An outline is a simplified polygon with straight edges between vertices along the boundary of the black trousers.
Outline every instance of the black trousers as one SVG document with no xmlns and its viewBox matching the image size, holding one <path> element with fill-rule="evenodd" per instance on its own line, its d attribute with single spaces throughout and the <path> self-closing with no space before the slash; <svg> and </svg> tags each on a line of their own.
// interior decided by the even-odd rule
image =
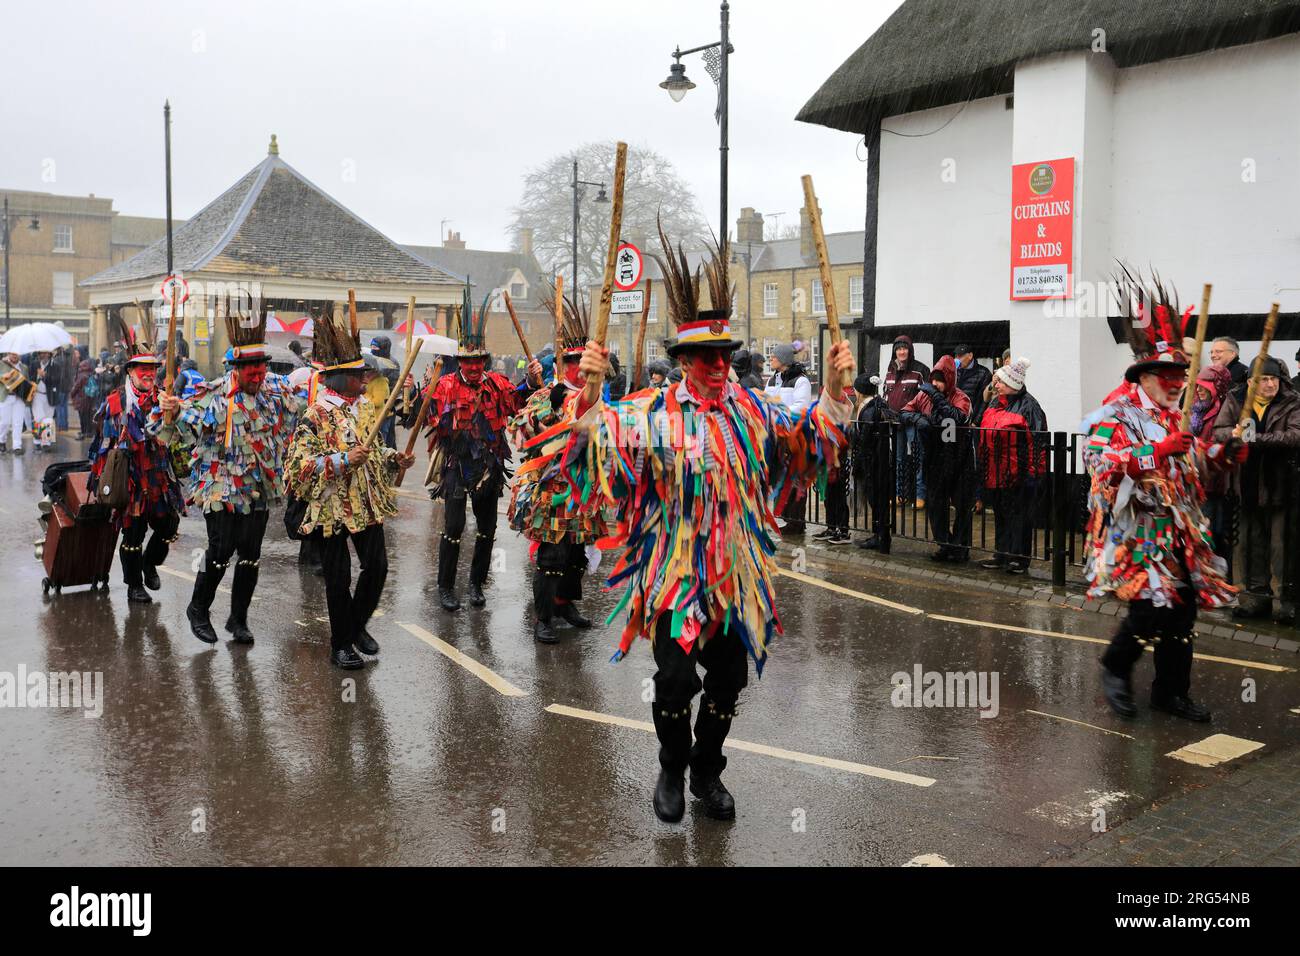
<svg viewBox="0 0 1300 956">
<path fill-rule="evenodd" d="M 383 524 L 373 524 L 356 533 L 341 529 L 327 538 L 319 530 L 311 536 L 317 541 L 324 576 L 333 650 L 351 647 L 357 637 L 365 628 L 377 606 L 387 577 L 388 567 Z M 355 549 L 361 569 L 353 590 L 351 581 L 351 562 L 348 547 L 349 539 Z"/>
<path fill-rule="evenodd" d="M 264 509 L 247 513 L 225 511 L 205 513 L 208 537 L 208 547 L 205 553 L 203 566 L 196 578 L 191 605 L 205 613 L 210 609 L 220 582 L 231 559 L 238 555 L 232 586 L 231 617 L 245 624 L 248 609 L 257 583 L 261 549 L 270 512 Z"/>
<path fill-rule="evenodd" d="M 1273 594 L 1272 579 L 1275 575 L 1279 580 L 1281 610 L 1293 611 L 1295 606 L 1294 584 L 1288 572 L 1288 536 L 1287 531 L 1288 509 L 1281 506 L 1256 506 L 1242 508 L 1244 573 L 1246 589 L 1240 596 L 1241 605 L 1252 612 L 1267 613 L 1271 608 Z"/>
<path fill-rule="evenodd" d="M 841 530 L 847 532 L 850 518 L 848 500 L 848 474 L 841 470 L 838 474 L 836 480 L 828 482 L 825 500 L 825 525 L 832 530 Z"/>
<path fill-rule="evenodd" d="M 652 712 L 660 746 L 660 763 L 665 770 L 682 774 L 689 763 L 693 774 L 707 776 L 720 774 L 727 764 L 721 748 L 735 714 L 739 693 L 747 685 L 748 665 L 746 649 L 735 630 L 725 634 L 719 631 L 701 648 L 697 640 L 688 655 L 671 635 L 671 614 L 664 614 L 657 622 L 654 655 L 658 669 L 654 675 L 655 695 Z M 704 693 L 695 727 L 693 746 L 690 720 L 691 701 L 702 689 Z M 697 673 L 697 663 L 705 669 L 703 682 Z"/>
<path fill-rule="evenodd" d="M 582 599 L 582 579 L 586 571 L 587 561 L 585 546 L 579 542 L 565 541 L 555 544 L 543 542 L 539 545 L 536 557 L 537 561 L 533 588 L 535 611 L 539 620 L 548 621 L 553 617 L 557 598 L 564 601 L 576 601 Z"/>
<path fill-rule="evenodd" d="M 965 552 L 970 548 L 972 529 L 972 491 L 967 481 L 960 478 L 940 483 L 930 482 L 926 507 L 927 515 L 935 542 L 956 551 Z"/>
<path fill-rule="evenodd" d="M 1183 601 L 1168 607 L 1155 607 L 1150 600 L 1133 600 L 1102 658 L 1102 665 L 1112 673 L 1128 679 L 1143 651 L 1141 640 L 1153 641 L 1155 676 L 1151 694 L 1164 697 L 1188 695 L 1193 654 L 1193 629 L 1197 614 L 1195 594 L 1188 588 L 1180 587 L 1178 592 Z"/>
<path fill-rule="evenodd" d="M 995 557 L 1010 561 L 1027 562 L 1032 555 L 1032 497 L 1024 486 L 1007 489 L 986 489 L 984 500 L 995 509 Z"/>
<path fill-rule="evenodd" d="M 476 522 L 476 534 L 470 572 L 470 582 L 482 586 L 490 569 L 491 555 L 498 517 L 497 508 L 499 490 L 494 485 L 470 495 L 460 491 L 444 500 L 444 529 L 439 549 L 438 588 L 454 588 L 460 552 L 461 537 L 465 530 L 467 502 L 471 503 Z"/>
<path fill-rule="evenodd" d="M 124 582 L 129 586 L 143 586 L 143 568 L 155 568 L 165 561 L 169 553 L 170 545 L 177 538 L 180 518 L 175 512 L 160 516 L 136 517 L 123 530 L 119 552 L 123 571 Z M 153 529 L 147 547 L 143 544 L 147 533 Z"/>
</svg>

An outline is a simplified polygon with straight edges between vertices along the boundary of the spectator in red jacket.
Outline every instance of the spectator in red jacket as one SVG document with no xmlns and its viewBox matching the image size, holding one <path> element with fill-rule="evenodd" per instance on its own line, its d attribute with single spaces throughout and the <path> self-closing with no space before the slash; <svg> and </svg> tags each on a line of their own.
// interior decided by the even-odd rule
<svg viewBox="0 0 1300 956">
<path fill-rule="evenodd" d="M 1013 574 L 1025 574 L 1032 548 L 1034 496 L 1046 471 L 1046 418 L 1040 406 L 1024 387 L 1029 362 L 1024 357 L 999 366 L 993 377 L 994 396 L 985 410 L 981 421 L 980 456 L 984 472 L 985 500 L 995 511 L 995 555 L 980 565 L 987 569 L 1004 569 Z"/>
<path fill-rule="evenodd" d="M 884 380 L 882 396 L 889 411 L 895 419 L 929 379 L 930 371 L 926 365 L 915 359 L 912 339 L 906 335 L 898 335 L 893 344 L 893 359 L 890 363 Z M 896 497 L 904 503 L 914 498 L 918 510 L 925 507 L 924 451 L 914 425 L 904 425 L 897 430 L 895 438 Z"/>
</svg>

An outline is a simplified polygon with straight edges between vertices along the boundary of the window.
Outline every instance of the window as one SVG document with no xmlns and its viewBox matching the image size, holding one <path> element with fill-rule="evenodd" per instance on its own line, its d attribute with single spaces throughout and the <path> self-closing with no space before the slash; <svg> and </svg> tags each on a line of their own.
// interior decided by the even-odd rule
<svg viewBox="0 0 1300 956">
<path fill-rule="evenodd" d="M 650 297 L 650 302 L 647 314 L 647 323 L 654 323 L 658 322 L 657 307 L 658 298 L 652 294 Z"/>
<path fill-rule="evenodd" d="M 73 272 L 53 272 L 53 289 L 52 306 L 63 306 L 70 307 L 74 305 Z"/>
<path fill-rule="evenodd" d="M 69 225 L 56 225 L 54 228 L 54 246 L 53 251 L 70 253 L 73 251 L 72 242 L 72 227 Z"/>
<path fill-rule="evenodd" d="M 609 346 L 612 354 L 621 360 L 622 343 L 621 340 L 615 339 L 610 341 Z"/>
<path fill-rule="evenodd" d="M 730 306 L 732 316 L 737 315 L 737 307 L 738 299 L 737 292 L 733 289 Z"/>
<path fill-rule="evenodd" d="M 513 300 L 522 300 L 526 298 L 527 292 L 527 286 L 523 283 L 512 283 L 510 289 L 510 295 Z"/>
<path fill-rule="evenodd" d="M 810 337 L 806 347 L 808 351 L 809 358 L 807 366 L 808 375 L 813 382 L 819 382 L 821 373 L 819 348 L 820 344 L 818 336 Z"/>
<path fill-rule="evenodd" d="M 778 316 L 778 285 L 775 283 L 766 283 L 763 288 L 763 311 L 764 317 L 772 318 Z"/>
<path fill-rule="evenodd" d="M 7 301 L 7 289 L 3 272 L 4 271 L 0 271 L 0 300 Z M 4 248 L 1 245 L 0 248 Z"/>
<path fill-rule="evenodd" d="M 849 281 L 849 302 L 850 312 L 855 313 L 861 313 L 863 309 L 863 276 L 850 276 Z"/>
<path fill-rule="evenodd" d="M 660 342 L 658 339 L 647 338 L 646 345 L 646 352 L 647 362 L 652 362 L 658 360 L 662 354 Z"/>
<path fill-rule="evenodd" d="M 815 314 L 824 314 L 826 310 L 824 291 L 820 278 L 812 280 L 812 312 Z"/>
</svg>

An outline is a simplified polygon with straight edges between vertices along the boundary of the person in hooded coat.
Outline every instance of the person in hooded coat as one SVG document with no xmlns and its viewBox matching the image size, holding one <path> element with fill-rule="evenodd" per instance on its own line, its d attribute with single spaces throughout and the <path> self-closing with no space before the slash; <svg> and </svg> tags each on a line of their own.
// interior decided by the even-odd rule
<svg viewBox="0 0 1300 956">
<path fill-rule="evenodd" d="M 893 356 L 884 379 L 882 396 L 889 409 L 896 417 L 929 379 L 930 369 L 923 363 L 915 359 L 913 342 L 908 335 L 898 335 L 893 344 Z M 895 447 L 896 474 L 895 493 L 900 502 L 915 501 L 917 509 L 925 507 L 927 493 L 924 469 L 924 448 L 918 440 L 915 426 L 904 425 L 897 431 Z"/>
<path fill-rule="evenodd" d="M 974 467 L 974 448 L 970 431 L 971 401 L 957 385 L 957 370 L 953 357 L 944 355 L 937 361 L 929 381 L 921 385 L 917 394 L 900 412 L 900 421 L 916 429 L 927 465 L 927 515 L 934 539 L 941 547 L 930 557 L 934 561 L 960 563 L 968 562 L 971 539 L 971 496 Z"/>
<path fill-rule="evenodd" d="M 1229 473 L 1230 491 L 1239 494 L 1242 523 L 1239 558 L 1239 582 L 1245 586 L 1233 617 L 1267 617 L 1273 609 L 1272 577 L 1277 575 L 1280 585 L 1279 604 L 1272 618 L 1279 623 L 1295 623 L 1294 571 L 1290 552 L 1294 550 L 1288 518 L 1292 514 L 1297 474 L 1297 452 L 1300 448 L 1300 396 L 1292 386 L 1286 364 L 1270 356 L 1265 361 L 1246 430 L 1237 424 L 1241 415 L 1241 397 L 1236 389 L 1228 393 L 1215 419 L 1214 438 L 1221 443 L 1237 437 L 1248 445 L 1249 455 L 1241 469 Z M 1247 433 L 1253 423 L 1253 436 Z"/>
<path fill-rule="evenodd" d="M 854 380 L 853 387 L 860 400 L 851 431 L 850 457 L 853 480 L 859 509 L 864 518 L 870 511 L 870 536 L 855 542 L 856 546 L 865 550 L 878 550 L 884 548 L 888 537 L 889 508 L 880 506 L 879 496 L 888 497 L 888 489 L 891 485 L 889 451 L 890 416 L 879 394 L 880 376 L 863 373 Z"/>
</svg>

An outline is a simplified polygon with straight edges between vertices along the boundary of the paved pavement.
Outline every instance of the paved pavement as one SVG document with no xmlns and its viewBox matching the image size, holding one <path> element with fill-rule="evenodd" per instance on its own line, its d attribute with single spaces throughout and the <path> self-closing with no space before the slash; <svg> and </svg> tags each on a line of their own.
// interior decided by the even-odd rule
<svg viewBox="0 0 1300 956">
<path fill-rule="evenodd" d="M 41 597 L 42 570 L 32 556 L 38 477 L 48 460 L 0 458 L 0 530 L 8 544 L 0 595 L 15 625 L 0 632 L 0 673 L 99 672 L 104 682 L 102 717 L 88 719 L 69 708 L 0 708 L 0 858 L 16 863 L 551 864 L 1040 864 L 1092 859 L 1134 825 L 1197 792 L 1223 793 L 1225 810 L 1210 826 L 1225 832 L 1235 807 L 1246 822 L 1261 800 L 1233 798 L 1231 784 L 1247 771 L 1272 767 L 1300 741 L 1300 682 L 1294 653 L 1209 636 L 1202 640 L 1194 674 L 1197 695 L 1216 711 L 1208 727 L 1145 711 L 1134 723 L 1114 718 L 1101 698 L 1096 659 L 1115 621 L 1062 603 L 884 568 L 849 565 L 809 549 L 797 563 L 783 554 L 777 592 L 787 633 L 774 647 L 767 671 L 743 693 L 725 780 L 737 799 L 738 819 L 730 825 L 709 820 L 693 805 L 679 827 L 659 823 L 649 805 L 657 764 L 645 693 L 654 666 L 644 642 L 617 666 L 609 662 L 618 627 L 569 632 L 554 648 L 532 642 L 527 548 L 502 525 L 487 607 L 448 615 L 436 606 L 431 558 L 441 510 L 415 489 L 403 489 L 400 516 L 389 525 L 390 579 L 373 627 L 382 653 L 357 675 L 330 668 L 321 581 L 298 567 L 295 547 L 272 520 L 251 618 L 257 646 L 203 645 L 190 635 L 184 619 L 192 555 L 205 545 L 201 520 L 186 518 L 154 606 L 129 608 L 115 567 L 111 592 Z M 918 666 L 925 673 L 971 673 L 999 683 L 990 707 L 899 692 Z M 1209 767 L 1197 761 L 1198 746 L 1217 733 L 1258 748 Z M 585 604 L 592 616 L 610 614 L 619 596 L 590 587 Z M 1239 853 L 1248 862 L 1273 862 L 1283 843 L 1264 854 Z"/>
</svg>

